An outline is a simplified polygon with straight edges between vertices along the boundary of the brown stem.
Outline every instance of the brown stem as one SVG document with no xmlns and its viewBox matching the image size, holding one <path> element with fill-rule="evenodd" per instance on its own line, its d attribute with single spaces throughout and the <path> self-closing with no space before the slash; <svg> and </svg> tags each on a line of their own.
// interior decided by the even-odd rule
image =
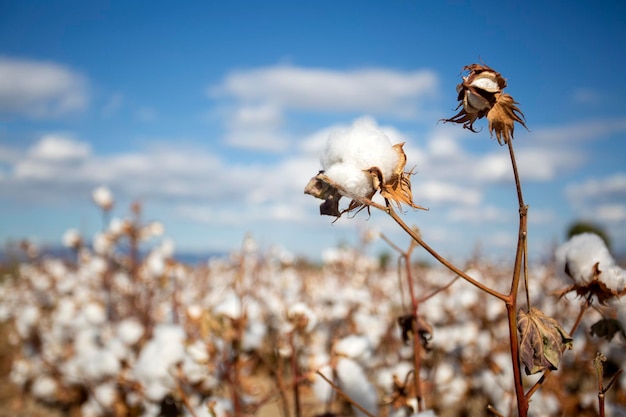
<svg viewBox="0 0 626 417">
<path fill-rule="evenodd" d="M 528 208 L 523 201 L 522 189 L 513 148 L 512 140 L 507 141 L 517 193 L 519 208 L 519 222 L 517 246 L 510 292 L 505 300 L 509 327 L 509 335 L 511 358 L 513 370 L 515 389 L 519 417 L 526 417 L 528 413 L 529 403 L 524 391 L 521 370 L 517 323 L 517 298 L 522 270 L 526 264 L 527 250 L 526 252 L 527 226 L 527 214 Z M 527 300 L 529 300 L 526 268 L 524 268 L 524 275 L 526 282 L 525 288 Z"/>
<path fill-rule="evenodd" d="M 599 352 L 598 351 L 594 360 L 594 365 L 596 369 L 597 380 L 598 394 L 599 413 L 599 417 L 605 417 L 605 390 L 603 386 L 604 370 L 603 365 L 606 360 L 606 356 Z"/>
<path fill-rule="evenodd" d="M 298 375 L 297 356 L 297 352 L 294 340 L 294 330 L 289 335 L 289 341 L 291 349 L 291 369 L 293 377 L 294 382 L 293 387 L 294 401 L 295 417 L 301 417 L 301 409 L 299 392 Z"/>
<path fill-rule="evenodd" d="M 415 295 L 413 283 L 413 278 L 411 266 L 411 255 L 415 245 L 412 241 L 409 248 L 403 255 L 405 260 L 405 264 L 407 277 L 407 282 L 409 287 L 412 305 L 412 317 L 413 349 L 414 371 L 413 379 L 415 395 L 419 412 L 423 411 L 423 401 L 419 377 L 420 379 L 421 359 L 421 344 L 420 335 L 417 328 L 418 312 L 419 304 Z"/>
</svg>

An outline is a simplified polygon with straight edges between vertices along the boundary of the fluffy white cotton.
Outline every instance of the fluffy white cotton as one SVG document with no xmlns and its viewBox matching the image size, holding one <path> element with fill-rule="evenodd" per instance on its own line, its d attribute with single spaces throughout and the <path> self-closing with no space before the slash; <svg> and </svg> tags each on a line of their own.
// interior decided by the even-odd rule
<svg viewBox="0 0 626 417">
<path fill-rule="evenodd" d="M 390 178 L 398 162 L 398 156 L 389 139 L 378 127 L 373 119 L 365 117 L 356 120 L 349 129 L 334 132 L 329 137 L 324 155 L 322 156 L 321 163 L 326 175 L 342 187 L 351 195 L 362 197 L 367 197 L 373 190 L 370 176 L 362 171 L 374 167 L 380 168 L 384 178 Z"/>
<path fill-rule="evenodd" d="M 365 336 L 355 335 L 349 335 L 340 340 L 335 344 L 334 349 L 335 353 L 352 358 L 356 358 L 363 357 L 370 353 L 369 351 L 370 347 L 369 339 Z"/>
<path fill-rule="evenodd" d="M 48 375 L 43 374 L 39 376 L 33 381 L 32 390 L 33 395 L 38 398 L 45 401 L 53 401 L 57 398 L 55 398 L 57 387 L 57 383 L 55 379 Z"/>
<path fill-rule="evenodd" d="M 598 264 L 598 268 L 600 272 L 598 279 L 606 285 L 609 289 L 619 292 L 623 290 L 626 285 L 626 271 L 616 265 L 603 240 L 597 235 L 593 233 L 583 233 L 574 236 L 558 248 L 556 252 L 557 268 L 566 273 L 574 280 L 576 284 L 584 286 L 590 283 L 594 278 L 595 265 Z"/>
<path fill-rule="evenodd" d="M 117 326 L 117 334 L 120 340 L 126 344 L 126 345 L 131 346 L 138 342 L 144 333 L 144 328 L 142 324 L 137 319 L 133 318 L 129 318 L 121 321 Z"/>
<path fill-rule="evenodd" d="M 146 396 L 153 401 L 160 401 L 175 385 L 171 371 L 173 366 L 184 358 L 184 346 L 185 334 L 184 329 L 178 326 L 161 324 L 155 327 L 153 338 L 145 345 L 140 354 L 134 369 L 134 373 L 138 381 L 142 383 L 145 388 Z"/>
<path fill-rule="evenodd" d="M 312 331 L 317 323 L 317 317 L 313 311 L 305 304 L 301 302 L 298 302 L 289 307 L 287 314 L 288 319 L 293 322 L 297 322 L 301 319 L 306 320 L 306 324 L 304 330 L 308 332 Z"/>
<path fill-rule="evenodd" d="M 109 210 L 113 206 L 114 200 L 113 196 L 109 188 L 105 186 L 100 186 L 95 189 L 92 193 L 92 198 L 96 205 L 97 205 L 104 210 Z"/>
<path fill-rule="evenodd" d="M 336 369 L 339 385 L 350 397 L 371 414 L 376 415 L 378 409 L 377 405 L 378 401 L 376 388 L 368 381 L 363 368 L 354 360 L 347 358 L 339 358 Z M 360 417 L 366 414 L 354 407 L 352 407 L 356 416 Z"/>
</svg>

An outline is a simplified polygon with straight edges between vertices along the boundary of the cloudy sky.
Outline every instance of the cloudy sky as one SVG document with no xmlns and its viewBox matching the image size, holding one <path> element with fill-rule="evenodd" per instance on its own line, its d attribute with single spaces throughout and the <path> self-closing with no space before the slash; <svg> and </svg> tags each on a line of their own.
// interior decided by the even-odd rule
<svg viewBox="0 0 626 417">
<path fill-rule="evenodd" d="M 510 254 L 516 237 L 517 202 L 507 149 L 489 137 L 485 121 L 479 121 L 480 134 L 436 122 L 455 113 L 457 85 L 463 65 L 484 61 L 508 79 L 507 91 L 519 102 L 530 131 L 516 127 L 515 145 L 529 214 L 531 255 L 545 258 L 572 221 L 586 218 L 607 228 L 617 251 L 626 251 L 626 60 L 619 46 L 626 44 L 626 5 L 622 2 L 525 2 L 510 6 L 502 2 L 348 1 L 287 2 L 283 1 L 114 2 L 18 1 L 0 3 L 0 242 L 28 238 L 47 246 L 58 244 L 67 228 L 77 228 L 90 238 L 101 228 L 101 217 L 90 199 L 91 189 L 106 184 L 116 196 L 115 216 L 127 216 L 131 201 L 143 203 L 145 220 L 160 220 L 180 251 L 223 251 L 238 247 L 246 233 L 252 233 L 263 247 L 280 246 L 315 259 L 325 247 L 357 242 L 359 234 L 371 228 L 382 231 L 403 247 L 408 239 L 381 212 L 333 221 L 319 216 L 319 201 L 302 193 L 308 179 L 316 174 L 329 131 L 351 125 L 357 118 L 370 115 L 393 142 L 406 142 L 407 168 L 416 167 L 412 179 L 415 202 L 431 211 L 404 213 L 407 223 L 419 226 L 426 241 L 446 255 L 462 258 L 479 246 L 486 255 Z"/>
</svg>

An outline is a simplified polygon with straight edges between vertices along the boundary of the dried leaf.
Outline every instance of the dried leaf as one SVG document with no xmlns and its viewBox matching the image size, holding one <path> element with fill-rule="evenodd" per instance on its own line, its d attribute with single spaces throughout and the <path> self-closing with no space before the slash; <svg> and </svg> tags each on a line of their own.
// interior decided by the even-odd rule
<svg viewBox="0 0 626 417">
<path fill-rule="evenodd" d="M 546 316 L 542 311 L 532 307 L 528 313 L 520 310 L 518 314 L 518 330 L 520 334 L 520 358 L 525 366 L 526 374 L 534 374 L 549 369 L 553 370 L 557 369 L 561 359 L 564 348 L 571 349 L 573 340 L 555 319 Z"/>
<path fill-rule="evenodd" d="M 325 200 L 320 206 L 320 214 L 340 217 L 341 213 L 339 210 L 339 201 L 342 196 L 337 189 L 323 180 L 323 171 L 320 171 L 316 176 L 312 178 L 304 189 L 304 193 L 320 199 Z"/>
<path fill-rule="evenodd" d="M 616 319 L 610 318 L 606 318 L 600 320 L 591 326 L 590 333 L 593 336 L 602 337 L 611 342 L 617 332 L 621 333 L 622 337 L 626 340 L 626 332 L 620 321 Z"/>
<path fill-rule="evenodd" d="M 433 332 L 432 328 L 423 318 L 418 316 L 416 321 L 413 314 L 408 314 L 398 317 L 397 321 L 401 329 L 401 333 L 404 344 L 408 345 L 412 339 L 414 332 L 418 332 L 422 346 L 429 351 Z"/>
</svg>

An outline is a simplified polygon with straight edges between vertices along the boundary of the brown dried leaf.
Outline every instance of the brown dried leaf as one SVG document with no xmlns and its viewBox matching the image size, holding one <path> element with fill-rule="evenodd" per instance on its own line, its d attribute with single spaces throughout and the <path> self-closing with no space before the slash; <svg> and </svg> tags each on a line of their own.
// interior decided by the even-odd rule
<svg viewBox="0 0 626 417">
<path fill-rule="evenodd" d="M 624 328 L 621 323 L 617 319 L 611 318 L 606 318 L 600 320 L 591 326 L 590 333 L 593 336 L 602 337 L 606 339 L 610 342 L 614 337 L 616 333 L 620 332 L 622 336 L 626 341 L 626 332 Z"/>
<path fill-rule="evenodd" d="M 532 307 L 528 313 L 520 310 L 518 314 L 518 330 L 520 334 L 520 358 L 525 366 L 526 373 L 530 375 L 549 369 L 553 370 L 557 369 L 561 359 L 563 350 L 566 348 L 571 349 L 573 340 L 555 319 L 546 316 L 542 311 Z"/>
<path fill-rule="evenodd" d="M 320 215 L 326 215 L 340 217 L 341 213 L 339 209 L 339 201 L 342 196 L 337 188 L 336 188 L 324 181 L 323 171 L 320 171 L 316 176 L 312 178 L 304 189 L 304 193 L 320 199 L 325 200 L 320 206 Z"/>
<path fill-rule="evenodd" d="M 489 121 L 489 131 L 493 138 L 494 131 L 500 145 L 506 144 L 513 138 L 514 130 L 514 122 L 521 124 L 524 128 L 528 129 L 525 123 L 524 115 L 516 105 L 517 103 L 508 93 L 496 94 L 496 101 L 494 105 L 487 114 L 487 118 Z"/>
</svg>

